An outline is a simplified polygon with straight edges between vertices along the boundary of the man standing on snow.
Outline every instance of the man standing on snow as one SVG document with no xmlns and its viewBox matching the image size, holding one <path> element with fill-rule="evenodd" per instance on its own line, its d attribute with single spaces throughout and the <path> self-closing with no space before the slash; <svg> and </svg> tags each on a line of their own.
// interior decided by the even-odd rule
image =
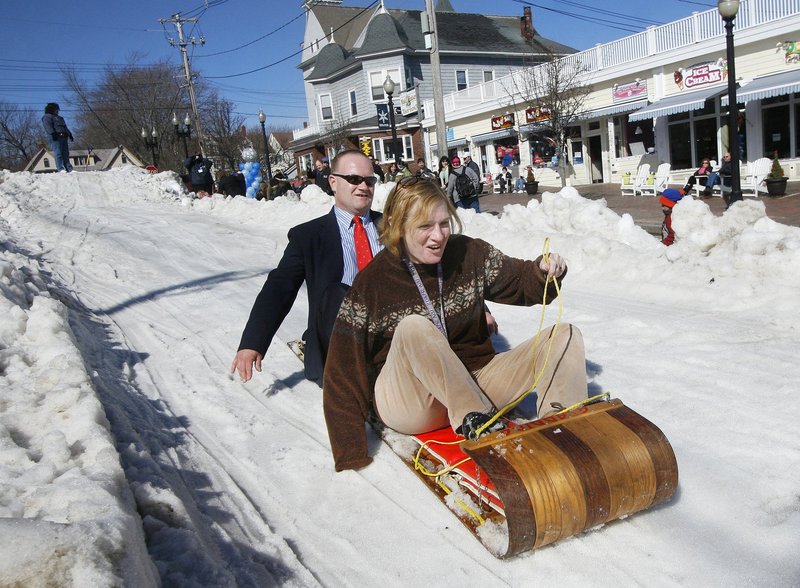
<svg viewBox="0 0 800 588">
<path fill-rule="evenodd" d="M 42 119 L 43 126 L 47 135 L 51 140 L 51 145 L 55 158 L 57 171 L 71 172 L 73 168 L 70 161 L 68 140 L 73 141 L 74 139 L 72 134 L 67 127 L 65 121 L 59 114 L 60 108 L 57 103 L 48 103 L 45 108 L 45 113 Z"/>
<path fill-rule="evenodd" d="M 337 312 L 358 271 L 383 248 L 379 241 L 376 223 L 382 214 L 370 210 L 377 179 L 373 173 L 372 162 L 359 150 L 346 150 L 334 158 L 328 180 L 334 195 L 334 205 L 328 214 L 289 229 L 287 246 L 277 267 L 271 271 L 252 309 L 230 372 L 238 372 L 244 383 L 253 376 L 253 367 L 260 372 L 263 358 L 275 334 L 292 307 L 301 285 L 306 282 L 308 294 L 308 318 L 307 329 L 303 336 L 305 343 L 304 357 L 305 377 L 321 385 L 328 344 Z"/>
</svg>

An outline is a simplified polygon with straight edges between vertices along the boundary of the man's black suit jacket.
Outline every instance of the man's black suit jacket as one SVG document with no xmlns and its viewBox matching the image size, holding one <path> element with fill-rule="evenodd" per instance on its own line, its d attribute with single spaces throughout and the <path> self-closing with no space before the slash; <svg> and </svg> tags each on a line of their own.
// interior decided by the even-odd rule
<svg viewBox="0 0 800 588">
<path fill-rule="evenodd" d="M 328 344 L 335 319 L 342 301 L 349 287 L 341 283 L 344 264 L 339 229 L 333 208 L 330 213 L 294 227 L 288 233 L 288 244 L 277 267 L 271 271 L 253 306 L 242 336 L 239 349 L 253 349 L 264 355 L 275 334 L 292 307 L 302 283 L 306 281 L 308 296 L 308 318 L 307 329 L 303 337 L 305 341 L 305 352 L 304 365 L 306 378 L 321 385 Z M 371 210 L 371 217 L 374 223 L 382 217 L 380 213 Z"/>
</svg>

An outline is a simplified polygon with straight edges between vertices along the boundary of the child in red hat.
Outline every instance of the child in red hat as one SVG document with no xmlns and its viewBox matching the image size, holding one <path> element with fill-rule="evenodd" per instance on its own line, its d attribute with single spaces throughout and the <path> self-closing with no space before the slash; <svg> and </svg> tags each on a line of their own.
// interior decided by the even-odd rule
<svg viewBox="0 0 800 588">
<path fill-rule="evenodd" d="M 675 234 L 671 225 L 671 212 L 676 203 L 683 198 L 683 191 L 669 188 L 663 191 L 659 201 L 660 201 L 665 218 L 662 224 L 662 243 L 668 246 L 673 244 L 675 239 Z"/>
</svg>

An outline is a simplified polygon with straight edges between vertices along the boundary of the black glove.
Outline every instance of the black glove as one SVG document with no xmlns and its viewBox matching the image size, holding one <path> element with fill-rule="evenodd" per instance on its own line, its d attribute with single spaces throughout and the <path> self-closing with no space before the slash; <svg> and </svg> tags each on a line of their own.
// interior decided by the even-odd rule
<svg viewBox="0 0 800 588">
<path fill-rule="evenodd" d="M 58 134 L 57 132 L 53 132 L 52 134 L 51 132 L 51 136 L 53 140 L 57 140 L 58 138 Z"/>
<path fill-rule="evenodd" d="M 68 134 L 70 141 L 74 141 L 74 138 L 71 132 L 68 132 Z"/>
</svg>

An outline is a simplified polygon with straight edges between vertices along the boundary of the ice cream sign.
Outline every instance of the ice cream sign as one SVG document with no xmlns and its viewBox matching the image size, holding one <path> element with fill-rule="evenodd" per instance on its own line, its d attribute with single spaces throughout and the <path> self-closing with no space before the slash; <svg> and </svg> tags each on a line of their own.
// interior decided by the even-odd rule
<svg viewBox="0 0 800 588">
<path fill-rule="evenodd" d="M 712 85 L 724 81 L 727 77 L 727 61 L 721 58 L 714 62 L 703 62 L 684 69 L 684 68 L 679 69 L 674 72 L 674 82 L 682 89 L 691 89 L 708 85 Z"/>
</svg>

